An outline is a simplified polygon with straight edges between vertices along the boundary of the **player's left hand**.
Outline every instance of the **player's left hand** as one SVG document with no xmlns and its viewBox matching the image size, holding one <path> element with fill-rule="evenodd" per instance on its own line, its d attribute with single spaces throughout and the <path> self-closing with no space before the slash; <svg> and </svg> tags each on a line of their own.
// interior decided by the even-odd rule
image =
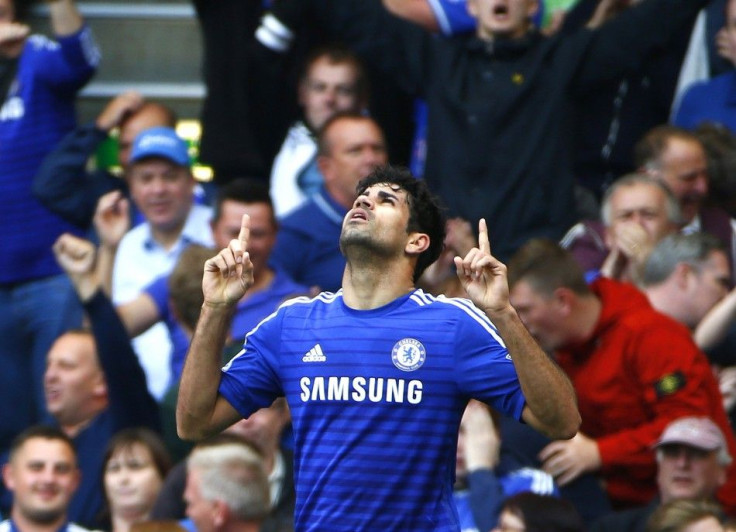
<svg viewBox="0 0 736 532">
<path fill-rule="evenodd" d="M 585 473 L 598 470 L 601 465 L 600 453 L 596 441 L 578 432 L 572 439 L 555 441 L 547 445 L 539 454 L 539 459 L 543 462 L 542 469 L 553 477 L 560 486 L 566 485 Z"/>
<path fill-rule="evenodd" d="M 464 289 L 473 303 L 487 313 L 492 314 L 508 310 L 510 307 L 506 265 L 502 263 L 492 256 L 485 218 L 479 221 L 479 231 L 478 246 L 471 249 L 464 258 L 458 256 L 454 258 L 457 274 Z"/>
</svg>

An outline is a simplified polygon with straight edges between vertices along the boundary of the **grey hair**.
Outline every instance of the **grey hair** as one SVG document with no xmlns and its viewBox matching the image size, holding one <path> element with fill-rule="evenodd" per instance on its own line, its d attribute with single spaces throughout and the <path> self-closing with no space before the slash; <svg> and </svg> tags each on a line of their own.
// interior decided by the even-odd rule
<svg viewBox="0 0 736 532">
<path fill-rule="evenodd" d="M 631 173 L 623 176 L 616 180 L 606 191 L 603 197 L 601 207 L 601 219 L 606 227 L 610 227 L 612 222 L 611 215 L 611 198 L 616 191 L 623 187 L 630 187 L 634 185 L 641 184 L 648 185 L 662 190 L 665 195 L 666 201 L 665 207 L 668 220 L 672 223 L 677 225 L 681 224 L 682 220 L 681 212 L 679 202 L 668 187 L 661 182 L 644 173 Z"/>
<path fill-rule="evenodd" d="M 665 281 L 672 273 L 679 263 L 687 263 L 699 272 L 703 264 L 709 257 L 712 252 L 717 251 L 725 252 L 724 246 L 719 239 L 710 234 L 697 232 L 688 235 L 680 234 L 672 234 L 664 238 L 655 246 L 645 264 L 642 281 L 643 287 L 657 285 Z"/>
<path fill-rule="evenodd" d="M 262 520 L 270 512 L 270 488 L 262 457 L 246 445 L 233 443 L 208 447 L 196 448 L 191 454 L 187 463 L 188 472 L 195 468 L 200 474 L 200 494 L 206 500 L 224 502 L 235 516 L 244 521 Z"/>
</svg>

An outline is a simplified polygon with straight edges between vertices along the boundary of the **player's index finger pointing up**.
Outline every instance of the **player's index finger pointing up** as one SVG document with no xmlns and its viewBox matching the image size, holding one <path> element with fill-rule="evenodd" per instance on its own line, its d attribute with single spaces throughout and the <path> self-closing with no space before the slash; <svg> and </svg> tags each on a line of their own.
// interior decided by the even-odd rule
<svg viewBox="0 0 736 532">
<path fill-rule="evenodd" d="M 491 254 L 491 249 L 488 234 L 487 225 L 485 219 L 481 218 L 479 222 L 479 235 L 478 239 L 479 245 L 479 249 L 483 252 Z"/>
<path fill-rule="evenodd" d="M 241 222 L 241 228 L 239 233 L 238 240 L 240 241 L 242 250 L 246 252 L 249 238 L 250 230 L 250 218 L 248 214 L 243 214 Z"/>
</svg>

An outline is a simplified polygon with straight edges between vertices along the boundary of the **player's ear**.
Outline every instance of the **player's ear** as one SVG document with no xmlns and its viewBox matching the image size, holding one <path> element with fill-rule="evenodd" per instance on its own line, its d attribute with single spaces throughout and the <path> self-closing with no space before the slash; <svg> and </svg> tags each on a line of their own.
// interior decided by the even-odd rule
<svg viewBox="0 0 736 532">
<path fill-rule="evenodd" d="M 415 232 L 410 234 L 409 235 L 405 249 L 408 254 L 414 254 L 418 255 L 425 251 L 429 247 L 430 241 L 428 234 Z"/>
</svg>

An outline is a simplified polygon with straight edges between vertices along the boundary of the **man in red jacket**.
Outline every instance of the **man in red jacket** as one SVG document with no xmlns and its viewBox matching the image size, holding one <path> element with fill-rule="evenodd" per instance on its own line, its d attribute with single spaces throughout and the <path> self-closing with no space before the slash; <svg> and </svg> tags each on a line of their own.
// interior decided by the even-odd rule
<svg viewBox="0 0 736 532">
<path fill-rule="evenodd" d="M 539 453 L 544 467 L 562 486 L 589 471 L 601 475 L 614 508 L 646 504 L 656 493 L 656 464 L 652 446 L 668 423 L 682 416 L 708 416 L 716 422 L 727 437 L 730 454 L 736 450 L 736 443 L 721 403 L 720 393 L 706 357 L 694 344 L 687 328 L 653 309 L 644 295 L 631 285 L 601 278 L 588 285 L 572 256 L 550 240 L 532 240 L 520 250 L 509 263 L 509 280 L 512 302 L 526 326 L 544 348 L 555 355 L 557 361 L 570 378 L 577 392 L 582 421 L 580 432 L 572 440 L 552 442 Z M 719 492 L 719 499 L 730 512 L 736 511 L 736 470 L 731 466 L 726 484 Z"/>
</svg>

